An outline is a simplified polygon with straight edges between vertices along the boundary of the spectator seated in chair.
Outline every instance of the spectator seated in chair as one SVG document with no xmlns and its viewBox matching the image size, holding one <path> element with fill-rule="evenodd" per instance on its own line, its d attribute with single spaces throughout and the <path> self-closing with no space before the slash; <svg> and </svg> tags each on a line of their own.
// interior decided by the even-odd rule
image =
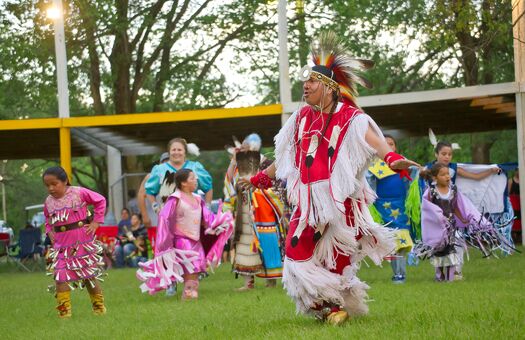
<svg viewBox="0 0 525 340">
<path fill-rule="evenodd" d="M 23 268 L 29 271 L 34 270 L 34 266 L 40 266 L 39 260 L 44 253 L 44 247 L 40 244 L 42 244 L 41 233 L 40 229 L 34 227 L 28 223 L 25 228 L 20 230 L 19 239 L 17 243 L 9 248 L 16 249 L 14 257 L 20 260 Z M 30 263 L 34 265 L 31 269 L 24 265 L 30 264 Z"/>
<path fill-rule="evenodd" d="M 117 265 L 120 267 L 126 265 L 133 267 L 138 267 L 138 263 L 147 261 L 147 229 L 142 224 L 142 218 L 140 214 L 132 214 L 131 221 L 131 225 L 128 229 L 127 225 L 123 228 L 124 234 L 118 236 L 119 245 L 115 246 L 115 254 Z"/>
</svg>

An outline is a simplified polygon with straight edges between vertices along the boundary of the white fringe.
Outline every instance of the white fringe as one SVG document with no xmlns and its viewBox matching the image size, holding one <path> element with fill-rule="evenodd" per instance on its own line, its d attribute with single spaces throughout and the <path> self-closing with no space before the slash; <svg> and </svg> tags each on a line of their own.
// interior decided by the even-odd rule
<svg viewBox="0 0 525 340">
<path fill-rule="evenodd" d="M 301 205 L 301 222 L 307 221 L 312 225 L 327 223 L 337 211 L 344 211 L 343 202 L 348 196 L 363 200 L 370 205 L 375 199 L 375 194 L 371 189 L 365 179 L 365 173 L 377 150 L 369 146 L 365 139 L 365 135 L 370 125 L 382 139 L 382 134 L 379 128 L 367 114 L 359 114 L 354 118 L 349 127 L 340 146 L 330 179 L 330 181 L 321 181 L 311 184 L 311 205 L 312 209 L 308 212 L 308 186 L 301 182 L 299 169 L 295 165 L 295 149 L 294 138 L 297 121 L 297 111 L 288 120 L 275 139 L 276 149 L 275 153 L 276 157 L 277 178 L 287 179 L 287 187 L 288 199 L 291 205 Z M 330 195 L 331 188 L 335 201 Z"/>
<path fill-rule="evenodd" d="M 368 256 L 376 265 L 380 265 L 384 257 L 395 251 L 395 231 L 375 223 L 366 205 L 356 200 L 352 199 L 351 201 L 354 219 L 352 226 L 347 226 L 345 218 L 337 217 L 331 220 L 329 226 L 318 243 L 314 252 L 314 257 L 317 261 L 326 265 L 328 269 L 334 269 L 336 266 L 336 258 L 338 254 L 345 255 L 350 255 L 352 263 L 358 263 Z M 356 241 L 357 235 L 361 235 L 360 239 Z M 333 251 L 335 246 L 337 253 Z"/>
<path fill-rule="evenodd" d="M 275 153 L 276 177 L 280 179 L 288 179 L 294 169 L 297 171 L 295 167 L 295 145 L 294 140 L 295 136 L 296 122 L 299 111 L 295 111 L 288 119 L 285 124 L 274 138 L 275 146 Z"/>
<path fill-rule="evenodd" d="M 368 223 L 368 233 L 358 241 L 360 250 L 353 259 L 359 261 L 367 256 L 378 266 L 380 265 L 384 257 L 395 252 L 396 248 L 396 241 L 395 243 L 396 235 L 395 230 L 384 226 L 374 222 L 369 209 L 362 209 L 364 221 Z"/>
<path fill-rule="evenodd" d="M 297 189 L 300 196 L 299 200 L 301 211 L 300 221 L 307 221 L 309 225 L 325 224 L 338 217 L 341 213 L 335 203 L 330 194 L 329 182 L 325 180 L 310 184 L 311 193 L 310 196 L 310 210 L 308 204 L 308 185 L 301 182 L 297 184 Z"/>
<path fill-rule="evenodd" d="M 288 171 L 289 175 L 288 176 L 286 184 L 288 202 L 293 206 L 297 206 L 299 203 L 299 190 L 298 188 L 301 183 L 300 178 L 300 173 L 298 169 L 293 166 L 294 168 Z"/>
<path fill-rule="evenodd" d="M 347 278 L 351 282 L 350 284 L 351 288 L 346 290 L 343 292 L 344 300 L 344 308 L 350 316 L 355 316 L 364 315 L 368 313 L 368 306 L 366 303 L 368 296 L 366 291 L 370 288 L 368 285 L 357 278 L 356 273 L 357 267 L 353 266 L 349 266 L 343 270 L 343 276 Z"/>
<path fill-rule="evenodd" d="M 184 282 L 183 276 L 185 268 L 189 273 L 193 273 L 195 269 L 192 262 L 199 259 L 199 255 L 197 252 L 190 250 L 182 250 L 173 248 L 157 256 L 153 259 L 145 263 L 140 264 L 140 269 L 137 270 L 136 275 L 138 279 L 144 282 L 140 287 L 142 292 L 152 291 L 154 288 L 147 285 L 147 281 L 157 278 L 160 280 L 158 286 L 159 288 L 165 289 L 172 284 L 176 282 Z"/>
<path fill-rule="evenodd" d="M 296 302 L 297 313 L 308 313 L 313 305 L 323 303 L 324 301 L 343 306 L 346 311 L 352 316 L 364 314 L 368 311 L 365 300 L 367 296 L 366 291 L 369 287 L 355 275 L 358 269 L 357 265 L 348 266 L 341 275 L 329 271 L 318 264 L 312 259 L 308 261 L 297 262 L 285 257 L 283 276 L 283 284 L 288 294 Z"/>
<path fill-rule="evenodd" d="M 314 257 L 317 262 L 321 263 L 329 269 L 336 269 L 336 258 L 338 254 L 348 256 L 348 255 L 352 256 L 357 250 L 358 246 L 356 239 L 355 228 L 352 228 L 347 225 L 345 219 L 332 221 L 325 231 L 322 237 L 317 244 L 314 253 Z M 334 248 L 337 249 L 337 253 L 334 252 Z"/>
<path fill-rule="evenodd" d="M 381 138 L 384 138 L 379 128 L 368 114 L 360 113 L 352 121 L 342 141 L 335 161 L 330 179 L 333 192 L 335 198 L 340 201 L 344 201 L 348 197 L 352 197 L 369 200 L 373 202 L 375 195 L 369 187 L 365 179 L 365 174 L 373 157 L 377 152 L 364 139 L 370 125 Z"/>
</svg>

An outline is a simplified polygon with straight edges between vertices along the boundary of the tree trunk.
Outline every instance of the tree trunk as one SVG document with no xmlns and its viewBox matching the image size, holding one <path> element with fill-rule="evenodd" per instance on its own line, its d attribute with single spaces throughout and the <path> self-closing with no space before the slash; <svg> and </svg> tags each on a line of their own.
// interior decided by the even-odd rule
<svg viewBox="0 0 525 340">
<path fill-rule="evenodd" d="M 113 95 L 116 114 L 125 113 L 130 113 L 130 74 L 131 58 L 129 46 L 129 42 L 127 30 L 128 30 L 129 21 L 127 17 L 128 9 L 128 0 L 116 0 L 117 14 L 117 21 L 115 27 L 115 39 L 110 58 L 113 81 Z"/>
<path fill-rule="evenodd" d="M 105 110 L 100 90 L 101 83 L 100 66 L 100 62 L 96 46 L 97 46 L 96 39 L 96 27 L 97 23 L 94 14 L 94 10 L 86 0 L 82 0 L 78 2 L 79 12 L 84 24 L 85 30 L 85 43 L 87 46 L 89 58 L 89 73 L 91 94 L 93 101 L 93 106 L 95 114 L 100 115 L 104 114 Z"/>
<path fill-rule="evenodd" d="M 477 164 L 490 164 L 490 150 L 493 144 L 493 142 L 481 142 L 472 145 L 472 163 Z"/>
<path fill-rule="evenodd" d="M 299 34 L 299 57 L 300 67 L 307 65 L 307 60 L 309 51 L 308 40 L 306 33 L 305 15 L 304 8 L 304 0 L 296 0 L 296 4 L 297 26 Z"/>
<path fill-rule="evenodd" d="M 471 5 L 469 0 L 455 0 L 452 4 L 454 10 L 455 26 L 455 35 L 457 40 L 460 45 L 461 55 L 459 59 L 463 67 L 464 78 L 466 86 L 478 85 L 478 77 L 479 67 L 478 56 L 476 55 L 477 47 L 476 39 L 472 35 L 469 26 L 465 21 L 466 19 L 461 15 L 462 11 L 466 11 Z"/>
</svg>

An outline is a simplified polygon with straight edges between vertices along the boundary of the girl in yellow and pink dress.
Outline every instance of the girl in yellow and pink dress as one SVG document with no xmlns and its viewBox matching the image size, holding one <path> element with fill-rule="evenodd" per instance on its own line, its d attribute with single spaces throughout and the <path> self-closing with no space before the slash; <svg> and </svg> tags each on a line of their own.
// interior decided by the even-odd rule
<svg viewBox="0 0 525 340">
<path fill-rule="evenodd" d="M 101 195 L 85 188 L 70 185 L 67 174 L 62 167 L 56 166 L 47 169 L 43 174 L 43 181 L 49 193 L 44 205 L 44 210 L 46 231 L 52 242 L 52 247 L 48 256 L 51 261 L 48 267 L 49 275 L 52 275 L 55 281 L 58 314 L 60 318 L 68 318 L 72 316 L 70 295 L 71 289 L 86 287 L 91 298 L 93 313 L 99 315 L 106 313 L 102 291 L 98 280 L 102 274 L 103 261 L 100 255 L 102 248 L 95 240 L 95 231 L 103 221 L 106 204 L 106 199 Z M 93 206 L 94 213 L 92 217 L 88 209 L 89 204 Z"/>
</svg>

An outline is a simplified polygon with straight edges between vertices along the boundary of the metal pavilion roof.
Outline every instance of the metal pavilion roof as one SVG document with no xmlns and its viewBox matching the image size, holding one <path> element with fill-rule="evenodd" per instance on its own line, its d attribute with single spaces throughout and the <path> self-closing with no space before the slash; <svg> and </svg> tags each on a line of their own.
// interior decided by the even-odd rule
<svg viewBox="0 0 525 340">
<path fill-rule="evenodd" d="M 296 102 L 283 106 L 279 104 L 231 109 L 222 109 L 98 116 L 0 121 L 0 159 L 59 158 L 60 152 L 59 127 L 71 127 L 71 156 L 105 155 L 108 145 L 116 148 L 124 155 L 135 155 L 156 153 L 164 150 L 169 139 L 179 136 L 197 144 L 203 150 L 218 150 L 231 143 L 231 135 L 241 137 L 253 132 L 259 132 L 266 146 L 271 144 L 281 125 L 281 115 L 283 111 L 290 112 L 300 107 L 301 103 Z M 503 83 L 460 88 L 360 97 L 357 102 L 367 113 L 373 117 L 382 129 L 398 136 L 413 136 L 426 135 L 430 126 L 438 134 L 475 132 L 516 128 L 516 116 L 515 93 L 519 91 L 519 83 Z"/>
</svg>

